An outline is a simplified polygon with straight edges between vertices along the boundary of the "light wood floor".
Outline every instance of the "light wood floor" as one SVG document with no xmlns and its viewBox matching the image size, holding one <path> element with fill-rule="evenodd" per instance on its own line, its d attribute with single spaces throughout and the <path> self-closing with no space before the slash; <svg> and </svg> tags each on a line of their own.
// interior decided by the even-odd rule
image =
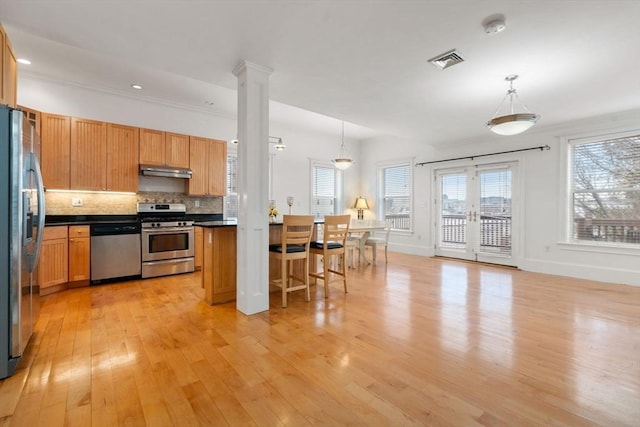
<svg viewBox="0 0 640 427">
<path fill-rule="evenodd" d="M 288 309 L 281 308 L 280 293 L 271 294 L 271 311 L 248 317 L 236 311 L 233 303 L 212 307 L 204 304 L 198 273 L 164 278 L 69 290 L 44 298 L 38 328 L 16 375 L 0 382 L 0 425 L 24 426 L 89 425 L 234 425 L 363 425 L 508 426 L 563 425 L 640 426 L 640 288 L 578 280 L 447 260 L 392 254 L 386 269 L 381 255 L 376 266 L 359 267 L 350 273 L 349 294 L 344 294 L 338 281 L 331 286 L 329 299 L 323 299 L 322 286 L 313 287 L 311 303 L 304 302 L 302 291 L 291 296 Z"/>
</svg>

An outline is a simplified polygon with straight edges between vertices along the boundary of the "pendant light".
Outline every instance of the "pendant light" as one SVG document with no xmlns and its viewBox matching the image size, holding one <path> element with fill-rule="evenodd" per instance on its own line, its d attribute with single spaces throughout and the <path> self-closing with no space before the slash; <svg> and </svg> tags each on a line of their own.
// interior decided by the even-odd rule
<svg viewBox="0 0 640 427">
<path fill-rule="evenodd" d="M 342 140 L 338 156 L 331 161 L 337 169 L 344 170 L 348 169 L 351 165 L 355 163 L 351 157 L 344 143 L 344 121 L 342 121 Z"/>
<path fill-rule="evenodd" d="M 493 132 L 500 135 L 515 135 L 524 132 L 535 124 L 539 120 L 540 116 L 529 111 L 525 104 L 521 102 L 513 86 L 513 81 L 517 79 L 519 75 L 509 75 L 504 79 L 510 83 L 510 87 L 494 115 L 494 118 L 487 122 L 486 126 Z M 499 111 L 504 106 L 506 98 L 509 98 L 509 111 L 504 115 L 498 116 Z M 518 102 L 522 108 L 521 112 L 515 112 L 514 100 Z"/>
</svg>

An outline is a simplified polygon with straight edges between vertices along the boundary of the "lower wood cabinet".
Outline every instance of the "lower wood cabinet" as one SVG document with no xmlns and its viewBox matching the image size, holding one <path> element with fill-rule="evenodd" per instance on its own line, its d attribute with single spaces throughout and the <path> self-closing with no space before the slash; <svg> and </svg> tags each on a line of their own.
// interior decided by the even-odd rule
<svg viewBox="0 0 640 427">
<path fill-rule="evenodd" d="M 41 293 L 43 295 L 54 292 L 61 289 L 48 289 L 55 286 L 64 285 L 68 280 L 68 226 L 54 226 L 52 227 L 45 227 L 43 237 L 43 242 L 38 270 Z"/>
<path fill-rule="evenodd" d="M 202 268 L 202 283 L 205 290 L 205 301 L 209 304 L 221 303 L 236 300 L 236 227 L 226 227 L 204 228 L 204 246 Z"/>
<path fill-rule="evenodd" d="M 70 287 L 88 284 L 90 277 L 90 237 L 89 226 L 49 226 L 44 228 L 43 243 L 38 270 L 38 274 L 41 291 L 41 295 L 47 295 Z"/>
<path fill-rule="evenodd" d="M 69 282 L 89 281 L 90 277 L 90 233 L 89 226 L 69 226 L 68 235 L 68 250 L 69 256 L 68 279 Z"/>
</svg>

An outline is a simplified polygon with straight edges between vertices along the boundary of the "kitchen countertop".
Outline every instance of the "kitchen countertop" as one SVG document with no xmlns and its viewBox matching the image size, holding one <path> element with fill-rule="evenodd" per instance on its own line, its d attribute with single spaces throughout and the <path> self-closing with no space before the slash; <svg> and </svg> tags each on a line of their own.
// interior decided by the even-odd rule
<svg viewBox="0 0 640 427">
<path fill-rule="evenodd" d="M 138 215 L 132 215 L 46 215 L 45 220 L 45 226 L 85 225 L 105 223 L 134 223 L 138 221 Z M 224 223 L 222 214 L 190 214 L 186 213 L 185 219 L 192 220 L 197 223 L 211 222 L 214 223 Z"/>
</svg>

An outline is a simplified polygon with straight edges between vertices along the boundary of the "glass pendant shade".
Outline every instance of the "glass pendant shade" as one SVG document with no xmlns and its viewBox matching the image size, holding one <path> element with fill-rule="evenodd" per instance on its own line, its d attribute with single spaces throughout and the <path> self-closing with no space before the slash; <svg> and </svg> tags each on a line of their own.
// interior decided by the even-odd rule
<svg viewBox="0 0 640 427">
<path fill-rule="evenodd" d="M 344 122 L 342 122 L 342 140 L 338 155 L 332 161 L 333 165 L 338 169 L 343 170 L 348 169 L 354 162 L 349 153 L 344 143 Z"/>
<path fill-rule="evenodd" d="M 537 122 L 540 116 L 536 114 L 529 112 L 528 108 L 520 101 L 515 89 L 513 87 L 513 81 L 519 77 L 516 75 L 510 75 L 504 79 L 510 82 L 510 88 L 495 113 L 493 118 L 486 123 L 486 126 L 493 132 L 497 134 L 506 136 L 519 134 L 527 130 Z M 501 115 L 497 114 L 502 108 L 508 98 L 509 100 L 509 108 L 507 114 Z M 515 112 L 515 102 L 519 103 L 524 112 L 518 113 Z"/>
</svg>

